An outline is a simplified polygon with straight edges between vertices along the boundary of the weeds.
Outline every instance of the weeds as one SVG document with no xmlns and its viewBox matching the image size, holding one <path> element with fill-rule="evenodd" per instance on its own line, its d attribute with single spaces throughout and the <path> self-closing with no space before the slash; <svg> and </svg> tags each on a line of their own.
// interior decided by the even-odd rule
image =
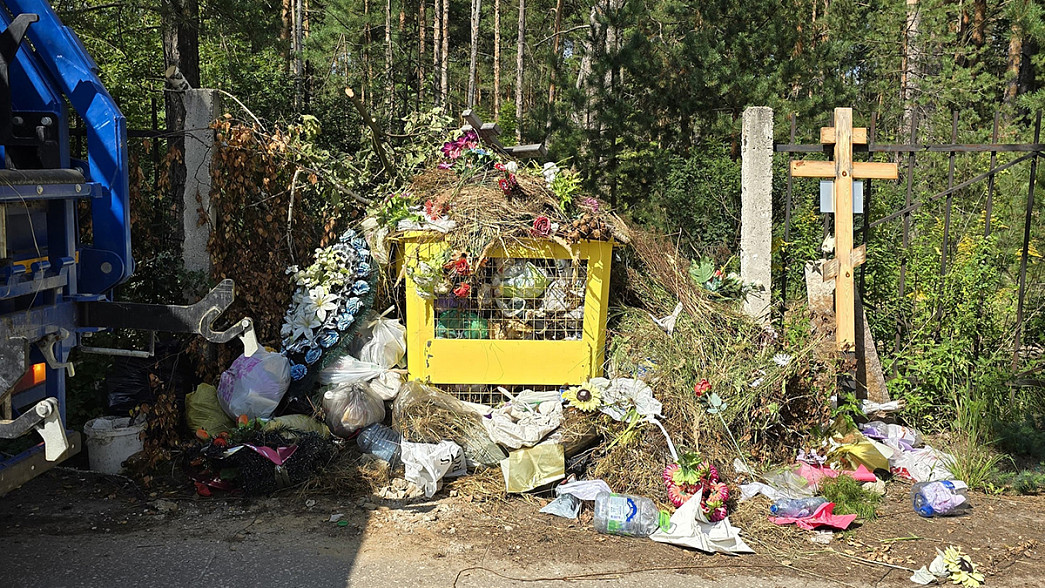
<svg viewBox="0 0 1045 588">
<path fill-rule="evenodd" d="M 862 484 L 848 475 L 840 475 L 835 478 L 822 480 L 819 485 L 819 493 L 830 502 L 835 503 L 834 514 L 856 514 L 861 520 L 874 520 L 876 516 L 876 509 L 882 497 L 863 488 Z"/>
<path fill-rule="evenodd" d="M 983 396 L 975 397 L 966 390 L 955 394 L 956 418 L 950 443 L 945 447 L 954 459 L 947 464 L 952 474 L 959 479 L 965 481 L 970 488 L 989 490 L 991 481 L 997 474 L 997 466 L 1005 457 L 990 446 L 991 441 L 987 436 L 990 425 L 986 415 L 987 401 Z"/>
</svg>

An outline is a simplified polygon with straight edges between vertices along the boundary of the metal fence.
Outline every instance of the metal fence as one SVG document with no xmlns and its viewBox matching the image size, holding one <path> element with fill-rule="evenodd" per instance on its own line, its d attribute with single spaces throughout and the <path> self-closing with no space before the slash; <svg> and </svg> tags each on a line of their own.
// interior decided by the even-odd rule
<svg viewBox="0 0 1045 588">
<path fill-rule="evenodd" d="M 1037 162 L 1045 147 L 1040 141 L 1041 112 L 1034 117 L 1033 142 L 998 144 L 1000 113 L 995 113 L 991 144 L 958 144 L 959 114 L 952 111 L 950 142 L 942 144 L 919 143 L 919 120 L 913 116 L 910 125 L 910 142 L 906 144 L 880 144 L 875 141 L 877 116 L 871 117 L 867 145 L 854 145 L 854 152 L 870 160 L 877 154 L 888 154 L 899 166 L 902 175 L 896 182 L 905 187 L 905 197 L 903 206 L 878 218 L 872 218 L 874 190 L 870 179 L 865 186 L 864 213 L 855 228 L 857 241 L 868 246 L 868 256 L 873 255 L 875 230 L 889 223 L 902 222 L 902 248 L 905 252 L 911 245 L 913 214 L 925 205 L 943 200 L 943 232 L 940 246 L 939 276 L 946 276 L 955 244 L 952 228 L 952 215 L 955 199 L 963 197 L 963 191 L 980 182 L 987 181 L 986 196 L 982 213 L 984 217 L 983 235 L 991 236 L 997 176 L 1021 164 L 1030 163 L 1026 184 L 1026 204 L 1023 216 L 1023 232 L 1019 263 L 1015 338 L 1013 352 L 1014 368 L 1021 348 L 1028 292 L 1027 273 L 1034 215 Z M 915 192 L 916 167 L 920 158 L 939 157 L 947 156 L 946 188 L 917 199 Z M 813 144 L 796 144 L 796 116 L 790 116 L 790 143 L 773 145 L 775 153 L 787 154 L 789 164 L 794 155 L 830 153 L 831 145 Z M 957 159 L 962 155 L 990 153 L 989 169 L 956 184 L 955 173 Z M 787 305 L 788 266 L 802 260 L 793 259 L 785 246 L 779 258 L 780 268 L 775 278 L 774 296 L 781 305 Z M 796 208 L 794 184 L 789 165 L 783 207 L 783 241 L 790 244 L 792 235 L 792 216 Z M 907 286 L 908 262 L 905 256 L 901 258 L 897 285 L 899 297 L 903 299 Z M 894 349 L 899 349 L 904 332 L 902 321 L 897 320 Z M 1017 154 L 1015 158 L 1002 164 L 998 164 L 998 154 Z M 857 287 L 861 294 L 865 293 L 864 271 L 862 266 Z M 829 216 L 824 214 L 824 236 L 829 233 Z M 937 317 L 944 309 L 936 308 Z"/>
</svg>

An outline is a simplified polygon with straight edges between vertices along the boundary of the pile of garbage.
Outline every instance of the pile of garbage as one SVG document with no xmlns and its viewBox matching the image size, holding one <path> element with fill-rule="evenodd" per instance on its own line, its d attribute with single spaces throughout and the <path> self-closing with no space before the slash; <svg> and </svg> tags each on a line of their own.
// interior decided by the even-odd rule
<svg viewBox="0 0 1045 588">
<path fill-rule="evenodd" d="M 201 442 L 192 475 L 200 493 L 237 488 L 260 494 L 300 483 L 354 444 L 359 452 L 383 463 L 396 479 L 392 496 L 434 495 L 449 481 L 489 469 L 501 473 L 493 493 L 554 492 L 555 497 L 541 512 L 575 519 L 586 506 L 594 511 L 595 530 L 723 553 L 752 552 L 729 519 L 741 502 L 761 493 L 772 501 L 765 518 L 778 525 L 793 524 L 804 529 L 850 527 L 858 519 L 817 494 L 822 480 L 847 475 L 879 495 L 889 474 L 913 479 L 912 506 L 923 516 L 958 514 L 969 507 L 964 485 L 949 474 L 950 456 L 926 446 L 917 430 L 877 421 L 856 427 L 842 418 L 831 424 L 829 435 L 810 448 L 811 431 L 827 422 L 830 396 L 837 382 L 831 362 L 818 357 L 820 344 L 808 336 L 787 338 L 736 313 L 736 302 L 708 285 L 706 262 L 691 262 L 663 240 L 630 228 L 598 201 L 577 194 L 578 184 L 558 167 L 528 170 L 483 149 L 474 134 L 463 133 L 443 146 L 444 162 L 416 177 L 410 193 L 391 195 L 361 226 L 362 234 L 349 230 L 332 246 L 318 250 L 312 266 L 288 269 L 297 289 L 285 319 L 280 352 L 267 349 L 236 359 L 215 386 L 201 385 L 186 401 L 187 420 Z M 497 389 L 478 404 L 455 388 L 435 386 L 406 378 L 407 330 L 395 312 L 399 281 L 408 271 L 415 289 L 404 294 L 433 301 L 435 335 L 445 339 L 573 340 L 582 337 L 584 267 L 571 260 L 510 260 L 487 256 L 495 248 L 515 238 L 546 238 L 567 248 L 581 240 L 626 241 L 630 246 L 615 252 L 606 374 L 578 385 L 519 390 Z M 445 263 L 395 266 L 393 238 L 416 232 L 437 234 L 448 246 Z M 792 467 L 760 472 L 748 464 L 788 455 L 798 446 L 806 447 Z M 392 306 L 380 315 L 372 309 L 385 299 Z M 379 276 L 393 278 L 381 289 Z"/>
</svg>

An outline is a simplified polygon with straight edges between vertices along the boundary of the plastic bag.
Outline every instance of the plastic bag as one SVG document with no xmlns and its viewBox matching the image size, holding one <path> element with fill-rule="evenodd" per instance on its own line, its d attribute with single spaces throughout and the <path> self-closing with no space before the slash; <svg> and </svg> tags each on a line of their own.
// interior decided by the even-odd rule
<svg viewBox="0 0 1045 588">
<path fill-rule="evenodd" d="M 235 423 L 223 410 L 218 398 L 216 388 L 208 384 L 200 384 L 195 391 L 186 395 L 185 402 L 186 420 L 190 431 L 196 431 L 202 428 L 212 437 L 222 432 L 228 432 L 235 428 Z"/>
<path fill-rule="evenodd" d="M 489 418 L 482 419 L 482 424 L 493 441 L 510 449 L 534 446 L 550 433 L 559 427 L 562 421 L 562 406 L 559 400 L 540 403 L 536 410 L 523 403 L 509 403 L 493 411 Z"/>
<path fill-rule="evenodd" d="M 349 355 L 345 355 L 330 365 L 319 374 L 319 383 L 324 384 L 336 384 L 334 385 L 365 383 L 383 374 L 387 370 L 379 365 L 359 360 Z"/>
<path fill-rule="evenodd" d="M 505 264 L 503 274 L 500 278 L 500 297 L 512 298 L 535 299 L 543 294 L 549 283 L 549 279 L 542 270 L 529 261 L 523 264 L 516 263 L 509 265 Z"/>
<path fill-rule="evenodd" d="M 450 439 L 462 445 L 468 464 L 495 465 L 506 457 L 503 451 L 489 437 L 480 421 L 482 416 L 491 412 L 490 407 L 465 403 L 436 389 L 424 385 L 415 379 L 403 385 L 393 404 L 393 424 L 408 440 L 436 442 L 439 438 L 430 438 L 426 431 L 411 430 L 412 422 L 411 415 L 427 415 L 437 411 L 445 413 L 449 422 L 444 423 L 455 431 Z"/>
<path fill-rule="evenodd" d="M 441 485 L 441 480 L 445 477 L 458 477 L 467 473 L 462 447 L 451 441 L 445 440 L 435 444 L 401 442 L 401 459 L 404 465 L 406 480 L 424 489 L 426 498 L 434 495 Z"/>
<path fill-rule="evenodd" d="M 227 415 L 235 419 L 244 414 L 250 419 L 270 417 L 289 387 L 290 381 L 290 364 L 287 358 L 278 353 L 259 350 L 249 357 L 242 355 L 234 361 L 231 367 L 222 374 L 218 388 L 218 399 L 221 407 Z"/>
<path fill-rule="evenodd" d="M 362 361 L 378 365 L 386 369 L 390 369 L 401 362 L 406 353 L 405 328 L 397 319 L 384 318 L 371 313 L 350 346 L 350 353 Z"/>
<path fill-rule="evenodd" d="M 368 387 L 364 384 L 355 383 L 338 385 L 323 394 L 322 406 L 326 414 L 326 423 L 333 434 L 342 437 L 347 437 L 356 431 L 369 425 L 383 420 L 385 416 L 385 410 L 383 402 L 369 392 Z"/>
<path fill-rule="evenodd" d="M 386 401 L 393 400 L 398 394 L 403 385 L 404 379 L 400 373 L 393 371 L 386 371 L 370 382 L 370 391 L 379 398 Z"/>
<path fill-rule="evenodd" d="M 264 424 L 263 430 L 268 431 L 287 431 L 291 433 L 306 433 L 313 432 L 317 433 L 324 439 L 329 438 L 330 431 L 327 425 L 307 415 L 297 414 L 289 414 L 273 418 Z"/>
</svg>

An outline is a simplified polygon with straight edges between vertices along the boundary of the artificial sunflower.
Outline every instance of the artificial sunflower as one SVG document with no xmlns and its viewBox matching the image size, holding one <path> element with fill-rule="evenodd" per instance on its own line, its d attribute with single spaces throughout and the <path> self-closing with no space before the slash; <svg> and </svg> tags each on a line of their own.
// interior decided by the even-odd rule
<svg viewBox="0 0 1045 588">
<path fill-rule="evenodd" d="M 601 392 L 595 387 L 588 384 L 572 387 L 562 394 L 562 398 L 567 401 L 569 405 L 584 412 L 590 412 L 595 410 L 601 406 Z"/>
<path fill-rule="evenodd" d="M 968 556 L 962 554 L 959 547 L 949 546 L 943 553 L 944 563 L 948 572 L 950 573 L 949 578 L 952 583 L 961 585 L 970 588 L 974 588 L 982 585 L 985 579 L 984 575 L 976 569 L 975 565 Z"/>
</svg>

